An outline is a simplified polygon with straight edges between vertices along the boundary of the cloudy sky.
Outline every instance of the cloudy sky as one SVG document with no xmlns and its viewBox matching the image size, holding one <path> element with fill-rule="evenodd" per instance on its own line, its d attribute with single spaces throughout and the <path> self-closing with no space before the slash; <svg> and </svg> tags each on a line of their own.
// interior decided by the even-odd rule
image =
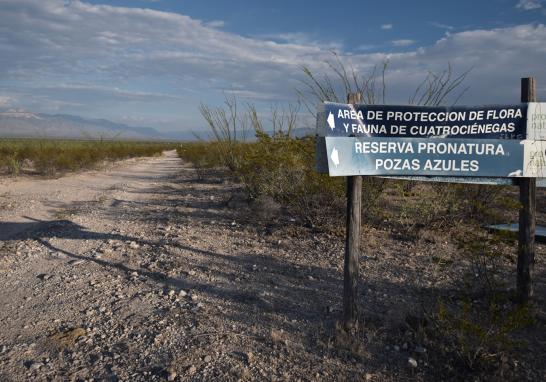
<svg viewBox="0 0 546 382">
<path fill-rule="evenodd" d="M 269 1 L 217 0 L 0 0 L 0 109 L 19 108 L 35 112 L 72 114 L 86 117 L 103 118 L 139 126 L 151 126 L 165 131 L 180 129 L 198 131 L 205 127 L 197 109 L 201 101 L 213 105 L 220 104 L 226 91 L 264 107 L 273 103 L 280 104 L 297 100 L 296 90 L 303 76 L 301 67 L 306 64 L 316 73 L 326 73 L 334 49 L 344 61 L 365 74 L 384 61 L 389 61 L 387 102 L 403 104 L 429 70 L 440 72 L 450 63 L 457 74 L 472 68 L 466 82 L 470 88 L 459 104 L 513 103 L 519 101 L 519 78 L 531 75 L 537 78 L 540 98 L 546 99 L 546 0 L 457 0 L 376 1 L 352 0 L 341 2 L 282 0 Z"/>
</svg>

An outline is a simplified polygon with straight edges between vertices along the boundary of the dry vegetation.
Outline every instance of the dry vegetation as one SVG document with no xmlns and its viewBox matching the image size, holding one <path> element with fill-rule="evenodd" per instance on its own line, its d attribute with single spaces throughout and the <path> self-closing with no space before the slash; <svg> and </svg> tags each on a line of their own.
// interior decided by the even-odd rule
<svg viewBox="0 0 546 382">
<path fill-rule="evenodd" d="M 521 377 L 539 381 L 542 372 L 533 361 L 533 352 L 542 350 L 543 343 L 531 338 L 544 330 L 544 313 L 534 305 L 520 306 L 514 302 L 516 243 L 514 235 L 493 234 L 484 228 L 485 224 L 517 221 L 518 202 L 516 188 L 460 184 L 431 184 L 369 177 L 364 179 L 363 210 L 366 236 L 363 240 L 365 262 L 369 263 L 370 255 L 393 243 L 402 251 L 408 246 L 421 249 L 413 260 L 399 259 L 423 269 L 429 282 L 416 296 L 420 302 L 419 308 L 393 294 L 396 305 L 384 315 L 366 312 L 362 314 L 361 321 L 366 323 L 355 340 L 338 329 L 336 334 L 328 333 L 337 349 L 348 357 L 363 357 L 362 340 L 370 336 L 370 330 L 391 333 L 382 341 L 394 343 L 397 349 L 409 343 L 411 358 L 428 367 L 416 380 L 438 378 L 457 380 L 472 376 L 481 380 L 517 380 Z M 178 152 L 181 158 L 194 164 L 201 179 L 205 181 L 211 169 L 224 169 L 224 174 L 241 183 L 246 193 L 234 197 L 242 198 L 257 211 L 280 208 L 291 219 L 315 235 L 333 235 L 342 241 L 344 232 L 344 179 L 315 173 L 314 164 L 314 138 L 292 139 L 286 136 L 260 135 L 254 143 L 234 143 L 225 148 L 226 142 L 193 143 L 180 146 Z M 374 283 L 367 278 L 376 271 L 365 271 L 361 288 Z M 544 290 L 539 289 L 537 299 L 542 302 Z M 414 280 L 400 280 L 410 288 Z M 363 295 L 361 301 L 366 307 L 369 303 Z M 439 242 L 447 248 L 438 252 Z M 530 367 L 533 371 L 528 376 L 525 367 Z M 391 323 L 392 316 L 402 315 Z M 544 277 L 540 269 L 537 277 Z"/>
<path fill-rule="evenodd" d="M 29 174 L 45 175 L 49 176 L 76 170 L 93 168 L 102 163 L 135 157 L 160 155 L 162 151 L 173 147 L 173 144 L 163 143 L 134 142 L 126 141 L 105 141 L 101 140 L 95 141 L 54 140 L 34 139 L 23 139 L 19 140 L 5 139 L 0 142 L 0 172 L 4 174 L 17 175 L 22 173 Z"/>
<path fill-rule="evenodd" d="M 118 172 L 40 182 L 39 190 L 10 190 L 4 196 L 4 242 L 0 241 L 0 267 L 6 291 L 0 320 L 0 380 L 39 380 L 224 381 L 268 380 L 463 381 L 543 381 L 546 377 L 546 266 L 543 257 L 545 246 L 538 243 L 535 270 L 535 295 L 531 304 L 521 306 L 514 302 L 516 243 L 514 236 L 494 234 L 483 228 L 487 223 L 516 222 L 519 207 L 516 188 L 460 184 L 431 183 L 364 177 L 362 251 L 359 264 L 359 329 L 351 334 L 338 323 L 341 314 L 346 181 L 315 172 L 315 137 L 294 138 L 299 107 L 272 108 L 269 130 L 253 105 L 240 106 L 235 98 L 227 98 L 224 107 L 201 106 L 201 112 L 211 129 L 213 140 L 179 144 L 176 149 L 183 163 L 172 152 Z M 120 142 L 59 142 L 13 141 L 0 143 L 0 161 L 3 171 L 49 174 L 89 167 L 107 161 L 140 155 L 155 155 L 169 145 Z M 342 84 L 337 90 L 333 79 L 311 75 L 302 92 L 313 101 L 342 100 L 340 93 L 359 91 L 367 103 L 386 98 L 383 75 L 362 79 L 336 62 L 331 65 Z M 465 77 L 453 77 L 449 68 L 444 74 L 428 76 L 409 102 L 433 105 L 444 102 Z M 538 223 L 546 223 L 546 193 L 538 191 Z M 41 211 L 41 220 L 31 217 Z"/>
<path fill-rule="evenodd" d="M 363 196 L 365 233 L 375 232 L 378 237 L 390 237 L 386 242 L 375 242 L 375 249 L 368 244 L 374 239 L 366 236 L 365 250 L 376 251 L 393 239 L 402 248 L 409 246 L 418 247 L 429 253 L 432 264 L 425 265 L 421 256 L 412 261 L 419 268 L 424 267 L 440 273 L 437 287 L 432 280 L 418 295 L 422 306 L 408 308 L 404 301 L 398 301 L 400 312 L 403 324 L 390 325 L 392 312 L 378 318 L 367 311 L 360 320 L 367 323 L 356 338 L 351 338 L 338 329 L 333 342 L 338 349 L 362 358 L 362 338 L 369 338 L 371 331 L 377 330 L 389 333 L 387 341 L 398 343 L 395 348 L 412 344 L 414 351 L 409 350 L 409 368 L 424 364 L 429 370 L 415 378 L 460 380 L 473 377 L 477 380 L 540 380 L 545 374 L 532 353 L 544 350 L 544 335 L 536 337 L 538 333 L 544 333 L 544 312 L 533 304 L 521 306 L 514 302 L 515 259 L 515 239 L 513 235 L 492 234 L 483 227 L 489 223 L 516 222 L 519 205 L 515 188 L 509 187 L 440 183 L 432 184 L 364 177 Z M 182 144 L 178 149 L 179 157 L 194 164 L 201 179 L 214 168 L 225 169 L 226 174 L 242 184 L 246 192 L 240 197 L 262 209 L 272 205 L 278 206 L 295 221 L 315 232 L 343 236 L 345 183 L 343 178 L 331 178 L 315 171 L 315 138 L 296 139 L 290 136 L 296 121 L 292 113 L 286 113 L 280 124 L 278 116 L 273 116 L 274 127 L 268 135 L 252 104 L 242 112 L 237 108 L 237 100 L 228 98 L 224 108 L 202 107 L 201 111 L 213 133 L 213 141 Z M 462 83 L 465 74 L 454 78 L 449 70 L 439 75 L 431 74 L 410 98 L 410 103 L 439 105 Z M 342 92 L 359 92 L 366 103 L 373 103 L 378 98 L 385 98 L 385 84 L 378 88 L 375 74 L 363 80 L 337 62 L 331 65 L 342 84 Z M 306 94 L 314 101 L 342 101 L 328 77 L 317 77 L 307 70 L 308 80 L 300 94 Z M 257 139 L 249 142 L 236 138 L 248 135 L 248 126 Z M 436 244 L 440 241 L 451 250 L 437 252 Z M 542 302 L 544 290 L 540 289 L 537 299 Z M 387 324 L 377 325 L 378 320 Z"/>
</svg>

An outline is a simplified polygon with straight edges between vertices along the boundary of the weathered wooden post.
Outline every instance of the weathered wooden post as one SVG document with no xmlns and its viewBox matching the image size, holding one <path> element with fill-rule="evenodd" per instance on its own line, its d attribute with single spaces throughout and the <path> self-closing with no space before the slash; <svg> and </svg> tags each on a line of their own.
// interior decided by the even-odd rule
<svg viewBox="0 0 546 382">
<path fill-rule="evenodd" d="M 482 183 L 481 177 L 488 177 L 498 184 L 510 184 L 517 179 L 520 189 L 519 237 L 517 275 L 517 298 L 524 304 L 532 295 L 532 277 L 535 251 L 536 177 L 543 177 L 546 172 L 545 154 L 543 146 L 546 139 L 546 104 L 536 103 L 536 84 L 533 78 L 524 78 L 522 82 L 521 100 L 529 105 L 500 105 L 472 107 L 441 107 L 370 105 L 361 105 L 360 94 L 349 94 L 347 104 L 325 102 L 317 113 L 317 128 L 321 135 L 317 139 L 317 169 L 330 175 L 347 177 L 347 210 L 343 298 L 343 322 L 346 330 L 354 331 L 358 326 L 358 260 L 360 247 L 362 190 L 363 176 L 393 176 L 430 177 L 449 176 L 451 181 L 466 183 Z M 443 126 L 436 126 L 437 122 L 443 122 Z M 514 133 L 507 137 L 506 132 Z"/>
<path fill-rule="evenodd" d="M 360 244 L 361 220 L 362 176 L 349 176 L 347 179 L 347 209 L 346 238 L 344 264 L 344 282 L 343 305 L 343 317 L 344 325 L 346 330 L 353 330 L 357 327 L 358 323 L 357 294 L 358 296 L 358 259 Z M 361 102 L 361 93 L 350 93 L 347 98 L 349 104 L 356 104 Z"/>
<path fill-rule="evenodd" d="M 536 182 L 536 178 L 521 178 L 519 183 L 520 191 L 520 199 L 521 207 L 519 213 L 518 261 L 517 266 L 517 298 L 519 303 L 526 303 L 533 294 L 532 276 L 534 265 L 535 248 Z M 535 78 L 521 78 L 521 102 L 536 102 L 536 85 Z"/>
</svg>

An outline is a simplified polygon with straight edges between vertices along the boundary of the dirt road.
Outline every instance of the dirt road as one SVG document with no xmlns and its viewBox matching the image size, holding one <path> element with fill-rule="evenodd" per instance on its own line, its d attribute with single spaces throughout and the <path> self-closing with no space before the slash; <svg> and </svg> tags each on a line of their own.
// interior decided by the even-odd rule
<svg viewBox="0 0 546 382">
<path fill-rule="evenodd" d="M 328 299 L 314 293 L 318 283 L 337 285 L 326 293 L 335 297 L 339 292 L 339 280 L 325 270 L 297 259 L 308 259 L 298 251 L 309 251 L 308 245 L 318 248 L 311 237 L 292 245 L 274 236 L 261 235 L 255 228 L 241 225 L 237 219 L 242 209 L 227 206 L 237 187 L 218 179 L 210 178 L 205 182 L 197 182 L 195 171 L 181 163 L 173 151 L 161 157 L 127 161 L 110 170 L 71 175 L 53 180 L 3 179 L 0 188 L 2 208 L 0 212 L 0 275 L 2 282 L 0 301 L 0 379 L 4 381 L 37 380 L 169 380 L 310 379 L 331 371 L 323 365 L 322 356 L 305 350 L 307 322 L 315 322 L 328 309 Z M 346 369 L 342 362 L 334 360 L 334 368 Z M 362 374 L 357 367 L 352 373 Z"/>
<path fill-rule="evenodd" d="M 194 169 L 180 161 L 172 151 L 160 157 L 125 161 L 106 171 L 88 172 L 52 180 L 2 179 L 0 183 L 0 308 L 0 381 L 74 381 L 225 380 L 316 381 L 358 380 L 373 381 L 396 380 L 428 380 L 435 372 L 427 350 L 405 323 L 418 310 L 423 293 L 435 285 L 449 291 L 450 279 L 430 253 L 448 257 L 456 250 L 443 241 L 414 243 L 390 239 L 386 232 L 374 231 L 361 265 L 366 282 L 361 285 L 366 330 L 353 337 L 345 337 L 334 328 L 341 309 L 343 239 L 302 227 L 273 204 L 254 209 L 238 197 L 239 187 L 211 170 L 202 181 Z M 529 379 L 540 378 L 541 370 L 536 370 Z"/>
<path fill-rule="evenodd" d="M 180 162 L 173 150 L 158 158 L 132 159 L 117 164 L 109 171 L 96 171 L 63 177 L 57 179 L 39 180 L 32 178 L 6 178 L 0 179 L 0 219 L 1 223 L 0 240 L 6 240 L 12 238 L 19 232 L 28 231 L 32 232 L 40 223 L 55 220 L 61 216 L 77 212 L 86 207 L 99 204 L 105 204 L 108 200 L 112 202 L 119 198 L 126 200 L 133 200 L 141 197 L 146 190 L 161 183 L 168 181 L 169 177 L 174 177 L 181 169 Z"/>
</svg>

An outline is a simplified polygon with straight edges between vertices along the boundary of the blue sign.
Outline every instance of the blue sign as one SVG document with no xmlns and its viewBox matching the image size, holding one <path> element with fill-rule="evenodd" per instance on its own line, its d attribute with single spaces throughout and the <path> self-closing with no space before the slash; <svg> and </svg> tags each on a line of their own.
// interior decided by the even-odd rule
<svg viewBox="0 0 546 382">
<path fill-rule="evenodd" d="M 375 175 L 384 176 L 442 176 L 465 177 L 546 177 L 546 141 L 489 139 L 472 139 L 450 138 L 446 139 L 400 138 L 336 137 L 326 137 L 325 141 L 329 172 L 331 176 Z"/>
<path fill-rule="evenodd" d="M 514 105 L 438 107 L 382 105 L 360 105 L 329 103 L 324 103 L 317 116 L 317 124 L 319 135 L 330 137 L 379 137 L 414 138 L 442 138 L 479 139 L 546 140 L 546 103 L 533 103 Z"/>
</svg>

